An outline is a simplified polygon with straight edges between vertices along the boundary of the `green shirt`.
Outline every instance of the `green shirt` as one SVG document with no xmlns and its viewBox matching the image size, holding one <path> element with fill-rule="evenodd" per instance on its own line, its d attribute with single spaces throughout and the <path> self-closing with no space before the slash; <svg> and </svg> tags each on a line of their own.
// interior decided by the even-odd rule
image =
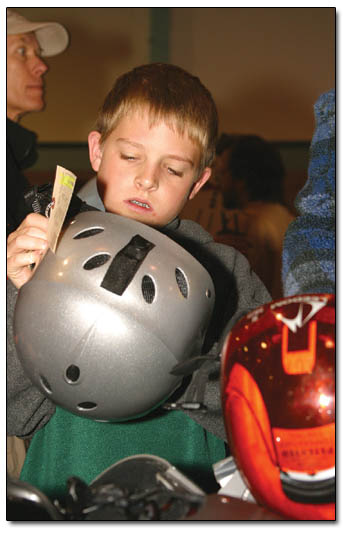
<svg viewBox="0 0 348 536">
<path fill-rule="evenodd" d="M 142 419 L 120 423 L 112 423 L 98 422 L 75 415 L 57 406 L 55 413 L 47 424 L 34 435 L 29 448 L 21 475 L 21 480 L 27 481 L 52 498 L 66 495 L 66 480 L 72 476 L 78 476 L 88 484 L 103 471 L 121 459 L 135 454 L 152 454 L 163 458 L 172 464 L 206 492 L 212 492 L 215 484 L 212 465 L 226 456 L 225 445 L 223 441 L 207 431 L 181 411 L 172 411 L 153 414 Z"/>
</svg>

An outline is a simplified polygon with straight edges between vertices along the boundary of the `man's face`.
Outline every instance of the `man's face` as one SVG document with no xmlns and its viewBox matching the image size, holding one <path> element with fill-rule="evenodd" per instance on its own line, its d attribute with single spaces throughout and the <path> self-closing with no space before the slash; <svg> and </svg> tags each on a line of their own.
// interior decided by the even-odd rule
<svg viewBox="0 0 348 536">
<path fill-rule="evenodd" d="M 26 34 L 7 35 L 7 116 L 14 121 L 18 121 L 25 113 L 42 110 L 44 106 L 44 95 L 43 76 L 48 69 L 46 65 L 40 57 L 40 48 L 34 33 L 24 33 Z"/>
<path fill-rule="evenodd" d="M 200 177 L 196 177 L 200 154 L 198 147 L 186 136 L 181 136 L 161 121 L 150 127 L 148 115 L 145 111 L 144 114 L 134 113 L 129 116 L 123 117 L 104 143 L 100 146 L 100 133 L 93 131 L 89 136 L 90 160 L 93 168 L 98 174 L 98 190 L 107 211 L 131 218 L 154 227 L 162 227 L 175 218 L 180 212 L 188 199 L 192 199 L 209 178 L 212 169 L 206 167 Z"/>
</svg>

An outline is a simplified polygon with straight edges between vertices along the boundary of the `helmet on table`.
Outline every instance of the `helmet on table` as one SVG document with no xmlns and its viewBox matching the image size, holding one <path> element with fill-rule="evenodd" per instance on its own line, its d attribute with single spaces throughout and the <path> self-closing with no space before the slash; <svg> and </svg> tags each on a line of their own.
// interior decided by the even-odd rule
<svg viewBox="0 0 348 536">
<path fill-rule="evenodd" d="M 307 520 L 335 519 L 335 296 L 328 294 L 315 294 L 289 297 L 263 306 L 249 313 L 230 331 L 225 339 L 222 354 L 222 400 L 225 424 L 229 444 L 245 482 L 258 502 L 290 518 Z"/>
<path fill-rule="evenodd" d="M 181 384 L 182 377 L 170 373 L 174 366 L 200 353 L 214 304 L 214 286 L 210 276 L 203 266 L 183 248 L 160 232 L 139 222 L 112 214 L 91 211 L 79 214 L 64 231 L 55 253 L 49 250 L 30 281 L 21 288 L 15 310 L 14 330 L 17 352 L 24 368 L 34 384 L 50 399 L 60 406 L 78 415 L 98 420 L 122 421 L 142 416 L 163 403 Z"/>
</svg>

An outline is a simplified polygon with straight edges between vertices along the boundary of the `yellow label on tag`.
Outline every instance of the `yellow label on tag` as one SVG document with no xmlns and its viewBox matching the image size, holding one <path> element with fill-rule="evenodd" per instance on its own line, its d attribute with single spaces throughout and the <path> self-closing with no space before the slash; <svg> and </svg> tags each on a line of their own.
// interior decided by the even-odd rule
<svg viewBox="0 0 348 536">
<path fill-rule="evenodd" d="M 57 166 L 52 198 L 52 206 L 50 212 L 48 230 L 48 243 L 51 250 L 55 252 L 59 236 L 68 210 L 76 180 L 76 176 L 68 170 L 60 166 Z"/>
<path fill-rule="evenodd" d="M 76 179 L 70 175 L 66 174 L 63 174 L 60 181 L 61 184 L 70 188 L 71 189 L 73 189 L 75 184 L 75 181 Z"/>
</svg>

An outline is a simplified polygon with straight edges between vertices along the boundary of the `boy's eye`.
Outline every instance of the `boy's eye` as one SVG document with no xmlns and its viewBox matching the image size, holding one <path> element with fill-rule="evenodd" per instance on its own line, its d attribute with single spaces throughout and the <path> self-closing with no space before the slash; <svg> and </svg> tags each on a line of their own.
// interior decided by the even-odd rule
<svg viewBox="0 0 348 536">
<path fill-rule="evenodd" d="M 167 168 L 169 173 L 177 176 L 182 177 L 183 173 L 179 171 L 177 171 L 170 167 Z"/>
<path fill-rule="evenodd" d="M 136 159 L 136 157 L 131 155 L 121 154 L 121 158 L 128 161 L 135 161 Z"/>
</svg>

